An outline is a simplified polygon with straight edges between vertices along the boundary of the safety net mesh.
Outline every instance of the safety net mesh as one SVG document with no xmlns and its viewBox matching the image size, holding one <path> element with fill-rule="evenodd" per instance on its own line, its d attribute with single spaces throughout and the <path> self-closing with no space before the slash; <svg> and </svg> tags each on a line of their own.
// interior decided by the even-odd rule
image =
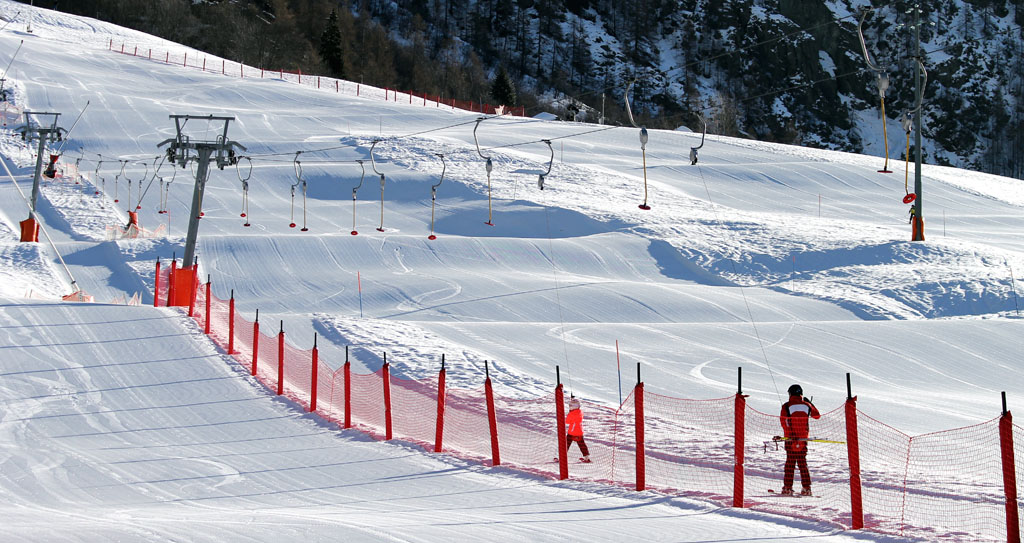
<svg viewBox="0 0 1024 543">
<path fill-rule="evenodd" d="M 575 443 L 569 448 L 569 477 L 635 487 L 642 476 L 645 488 L 706 499 L 727 507 L 740 497 L 743 507 L 848 528 L 856 525 L 855 503 L 860 500 L 864 530 L 937 540 L 1006 541 L 1008 497 L 1003 476 L 1021 486 L 1024 476 L 1015 467 L 1015 458 L 1024 455 L 1024 432 L 1008 418 L 921 436 L 909 436 L 855 409 L 855 401 L 810 420 L 806 458 L 812 496 L 784 496 L 780 493 L 786 459 L 785 443 L 774 438 L 784 434 L 778 413 L 761 413 L 734 396 L 705 400 L 684 399 L 650 393 L 637 387 L 617 409 L 581 400 L 590 463 L 581 462 L 582 452 Z M 368 374 L 355 373 L 318 359 L 315 383 L 312 350 L 296 347 L 288 339 L 283 344 L 284 394 L 308 410 L 314 386 L 317 391 L 317 413 L 342 426 L 347 416 L 355 428 L 382 440 L 387 434 L 385 397 L 389 391 L 392 438 L 410 441 L 432 451 L 437 446 L 439 375 L 414 378 L 385 375 L 386 366 Z M 501 383 L 492 383 L 495 432 L 491 430 L 486 387 L 444 390 L 442 452 L 489 464 L 496 456 L 502 465 L 559 478 L 558 424 L 555 392 L 530 400 L 503 395 Z M 205 284 L 196 293 L 193 317 L 201 328 L 210 320 L 210 338 L 226 352 L 231 342 L 234 359 L 249 372 L 253 363 L 254 324 L 236 312 L 231 323 L 230 302 L 211 295 L 207 317 Z M 258 341 L 257 378 L 271 390 L 278 390 L 281 327 L 262 321 Z M 160 272 L 155 304 L 167 305 L 169 272 L 165 266 Z M 851 481 L 851 458 L 860 463 L 859 494 Z M 643 429 L 643 468 L 638 467 L 638 419 Z M 742 468 L 736 448 L 737 424 L 743 424 Z M 798 494 L 804 483 L 797 467 L 793 485 Z M 742 490 L 734 483 L 742 471 Z M 636 406 L 642 396 L 642 417 Z"/>
</svg>

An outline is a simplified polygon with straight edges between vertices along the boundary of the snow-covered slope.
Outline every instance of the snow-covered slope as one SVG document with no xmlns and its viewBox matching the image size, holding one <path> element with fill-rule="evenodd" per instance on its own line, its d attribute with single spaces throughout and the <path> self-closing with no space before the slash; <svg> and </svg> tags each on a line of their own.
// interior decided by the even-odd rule
<svg viewBox="0 0 1024 543">
<path fill-rule="evenodd" d="M 162 167 L 170 214 L 158 214 L 159 182 L 139 205 L 143 227 L 169 226 L 169 237 L 106 241 L 106 227 L 123 226 L 164 139 L 175 135 L 171 114 L 235 116 L 228 133 L 251 157 L 249 227 L 243 227 L 240 170 L 214 171 L 205 195 L 199 252 L 201 275 L 223 299 L 233 291 L 243 315 L 283 321 L 291 342 L 306 348 L 318 332 L 322 359 L 337 367 L 352 344 L 358 371 L 379 369 L 381 351 L 392 353 L 399 375 L 424 376 L 446 352 L 452 385 L 479 385 L 485 359 L 503 392 L 528 397 L 551 391 L 556 363 L 576 395 L 612 406 L 619 404 L 616 341 L 626 383 L 639 361 L 648 390 L 685 399 L 733 394 L 739 365 L 751 406 L 773 413 L 788 384 L 799 381 L 823 409 L 836 408 L 845 398 L 845 374 L 850 371 L 863 411 L 910 434 L 987 421 L 999 413 L 999 390 L 1024 390 L 1013 365 L 1022 337 L 1013 272 L 1024 269 L 1022 191 L 1011 179 L 928 166 L 923 194 L 929 242 L 910 244 L 902 179 L 877 173 L 879 159 L 708 136 L 696 167 L 685 156 L 700 134 L 652 131 L 646 154 L 649 211 L 640 211 L 645 179 L 636 129 L 503 118 L 485 119 L 476 131 L 482 153 L 493 157 L 489 227 L 488 180 L 473 137 L 476 114 L 362 98 L 268 78 L 243 80 L 108 52 L 108 27 L 38 9 L 31 35 L 13 23 L 0 36 L 0 65 L 25 41 L 11 72 L 15 103 L 34 110 L 61 112 L 66 128 L 90 100 L 61 160 L 85 173 L 83 184 L 46 183 L 38 212 L 80 286 L 104 301 L 151 290 L 155 258 L 180 257 L 192 189 L 189 169 Z M 767 540 L 808 535 L 788 520 L 752 526 L 749 514 L 679 516 L 680 511 L 708 512 L 707 505 L 580 484 L 556 484 L 344 435 L 268 396 L 229 366 L 171 310 L 31 304 L 19 299 L 28 288 L 47 297 L 67 293 L 68 283 L 48 247 L 16 244 L 16 226 L 28 211 L 7 177 L 0 184 L 0 269 L 5 341 L 3 400 L 10 406 L 0 429 L 9 435 L 2 485 L 22 523 L 41 523 L 53 509 L 92 509 L 52 528 L 54 537 L 97 537 L 246 539 L 270 524 L 286 538 L 307 529 L 324 538 L 339 526 L 393 526 L 387 530 L 361 532 L 366 539 L 513 538 L 536 541 L 567 529 L 585 539 L 627 539 L 648 522 L 657 525 L 652 538 L 705 540 L 754 533 Z M 31 153 L 9 132 L 0 147 L 24 189 L 31 181 Z M 305 233 L 300 189 L 291 200 L 296 155 L 308 184 Z M 445 154 L 445 181 L 437 188 L 436 240 L 430 241 L 431 191 L 443 168 L 437 153 Z M 187 127 L 196 139 L 213 139 L 219 126 L 192 119 Z M 535 184 L 551 155 L 542 140 L 551 139 L 555 157 L 542 192 Z M 360 159 L 369 173 L 358 193 L 355 237 L 351 194 L 361 175 Z M 472 510 L 481 494 L 495 489 L 495 507 Z M 136 34 L 129 38 L 157 48 L 169 45 Z M 382 218 L 380 185 L 373 167 L 386 174 Z M 592 506 L 548 505 L 566 500 L 587 500 Z M 201 521 L 208 531 L 191 530 L 182 520 Z M 24 7 L 0 0 L 4 13 Z"/>
</svg>

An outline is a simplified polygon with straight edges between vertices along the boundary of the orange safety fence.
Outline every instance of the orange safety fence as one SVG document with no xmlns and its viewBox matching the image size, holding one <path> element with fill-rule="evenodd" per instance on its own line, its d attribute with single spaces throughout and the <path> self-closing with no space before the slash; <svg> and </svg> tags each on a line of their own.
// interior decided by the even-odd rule
<svg viewBox="0 0 1024 543">
<path fill-rule="evenodd" d="M 1022 483 L 1014 459 L 1024 454 L 1024 433 L 1009 413 L 978 425 L 917 436 L 906 435 L 856 409 L 856 397 L 811 421 L 807 455 L 814 496 L 780 496 L 785 448 L 772 437 L 783 434 L 778 413 L 763 413 L 747 406 L 741 395 L 700 401 L 648 393 L 639 384 L 618 409 L 582 400 L 587 443 L 592 463 L 580 463 L 577 445 L 571 446 L 567 468 L 571 478 L 677 494 L 831 525 L 838 529 L 862 529 L 880 533 L 942 541 L 1019 541 L 1020 509 L 1015 490 Z M 353 373 L 348 363 L 336 368 L 319 359 L 314 384 L 312 351 L 280 342 L 281 324 L 264 319 L 260 324 L 256 377 L 271 390 L 278 390 L 283 367 L 283 394 L 308 410 L 313 388 L 317 387 L 317 414 L 344 427 L 347 419 L 352 427 L 382 440 L 389 435 L 434 450 L 438 443 L 438 395 L 441 374 L 411 380 L 390 374 L 389 364 L 370 374 Z M 497 382 L 493 404 L 495 425 L 492 432 L 485 385 L 472 389 L 444 389 L 440 449 L 445 453 L 489 464 L 499 457 L 500 464 L 551 478 L 560 478 L 555 392 L 527 399 L 503 395 Z M 254 323 L 236 314 L 232 324 L 229 301 L 206 295 L 208 282 L 198 288 L 192 316 L 204 331 L 209 318 L 209 337 L 226 351 L 230 341 L 234 348 L 233 359 L 248 370 L 253 363 Z M 168 270 L 157 265 L 156 305 L 166 305 Z M 801 477 L 797 469 L 794 486 L 799 493 Z"/>
</svg>

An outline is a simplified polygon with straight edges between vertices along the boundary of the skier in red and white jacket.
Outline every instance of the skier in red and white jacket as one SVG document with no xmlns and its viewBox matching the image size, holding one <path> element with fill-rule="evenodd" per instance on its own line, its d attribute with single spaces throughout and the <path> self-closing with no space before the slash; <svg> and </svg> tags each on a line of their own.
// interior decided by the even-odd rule
<svg viewBox="0 0 1024 543">
<path fill-rule="evenodd" d="M 580 406 L 579 400 L 573 397 L 569 402 L 569 411 L 566 417 L 567 433 L 566 446 L 568 451 L 574 441 L 577 443 L 583 456 L 580 461 L 586 463 L 591 462 L 589 455 L 589 451 L 583 437 L 583 428 L 582 423 L 583 415 Z"/>
<path fill-rule="evenodd" d="M 795 384 L 788 388 L 789 400 L 781 406 L 780 422 L 784 432 L 786 457 L 782 495 L 793 495 L 794 470 L 798 466 L 800 471 L 803 495 L 811 495 L 811 480 L 807 463 L 807 439 L 809 435 L 809 419 L 819 419 L 821 415 L 815 406 L 811 402 L 803 397 L 803 391 L 801 385 Z"/>
</svg>

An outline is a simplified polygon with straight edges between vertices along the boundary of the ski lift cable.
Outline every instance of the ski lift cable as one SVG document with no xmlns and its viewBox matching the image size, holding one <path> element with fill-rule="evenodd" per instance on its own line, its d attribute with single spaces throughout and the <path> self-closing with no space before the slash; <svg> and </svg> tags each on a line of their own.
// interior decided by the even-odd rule
<svg viewBox="0 0 1024 543">
<path fill-rule="evenodd" d="M 86 105 L 83 108 L 72 125 L 71 128 L 64 132 L 63 136 L 57 135 L 63 138 L 63 141 L 59 148 L 56 150 L 56 154 L 60 156 L 63 152 L 64 147 L 69 140 L 70 135 L 81 119 L 91 102 L 92 101 L 87 101 Z"/>
<path fill-rule="evenodd" d="M 41 221 L 37 221 L 37 225 L 46 238 L 51 248 L 56 255 L 69 279 L 72 293 L 81 292 L 81 289 L 59 251 L 48 233 L 48 229 L 43 225 Z M 3 168 L 25 203 L 29 208 L 31 217 L 35 219 L 36 213 L 32 211 L 30 202 L 21 189 L 12 173 L 8 167 L 4 159 L 0 156 L 0 164 Z"/>
<path fill-rule="evenodd" d="M 558 277 L 558 272 L 555 259 L 551 234 L 550 223 L 550 206 L 544 203 L 546 232 L 549 244 L 549 259 L 552 265 L 552 273 L 553 281 L 555 286 L 556 304 L 558 311 L 560 326 L 560 337 L 562 342 L 564 359 L 566 365 L 567 381 L 570 391 L 570 397 L 573 397 L 572 374 L 571 367 L 567 349 L 567 343 L 565 339 L 565 328 L 562 304 L 560 301 L 560 289 Z"/>
<path fill-rule="evenodd" d="M 619 126 L 603 126 L 605 127 L 575 133 L 566 135 L 520 142 L 511 144 L 501 145 L 483 148 L 483 149 L 488 151 L 542 143 L 546 141 L 552 141 L 566 139 L 570 139 L 604 131 L 620 128 L 623 128 Z"/>
<path fill-rule="evenodd" d="M 781 401 L 781 395 L 773 372 L 771 368 L 765 347 L 758 330 L 756 321 L 754 318 L 750 304 L 745 292 L 745 287 L 741 284 L 737 283 L 747 312 L 748 319 L 751 325 L 767 369 L 777 396 Z M 697 169 L 706 192 L 709 204 L 717 222 L 724 227 L 724 224 L 720 217 L 716 206 L 711 196 L 710 190 L 702 171 L 702 167 L 697 163 Z M 736 267 L 735 259 L 729 259 L 733 269 L 734 276 L 738 277 L 738 271 Z"/>
</svg>

